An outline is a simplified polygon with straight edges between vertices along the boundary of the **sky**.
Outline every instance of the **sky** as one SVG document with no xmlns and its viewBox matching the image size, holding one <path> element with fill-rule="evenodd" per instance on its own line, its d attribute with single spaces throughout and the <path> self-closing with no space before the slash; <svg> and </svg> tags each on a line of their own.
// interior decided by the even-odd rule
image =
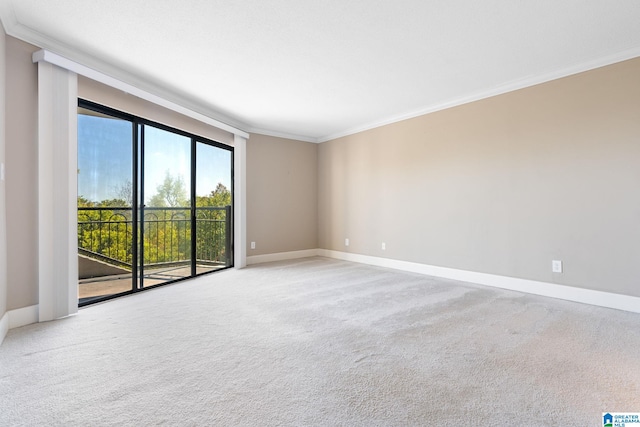
<svg viewBox="0 0 640 427">
<path fill-rule="evenodd" d="M 119 198 L 119 189 L 132 180 L 132 123 L 124 120 L 78 114 L 78 195 L 96 202 L 109 199 Z M 190 138 L 175 134 L 150 126 L 145 126 L 145 203 L 155 194 L 158 186 L 164 179 L 167 172 L 175 178 L 181 176 L 189 195 L 190 163 Z M 199 143 L 196 150 L 197 170 L 196 193 L 199 197 L 207 195 L 220 183 L 231 189 L 231 151 Z"/>
</svg>

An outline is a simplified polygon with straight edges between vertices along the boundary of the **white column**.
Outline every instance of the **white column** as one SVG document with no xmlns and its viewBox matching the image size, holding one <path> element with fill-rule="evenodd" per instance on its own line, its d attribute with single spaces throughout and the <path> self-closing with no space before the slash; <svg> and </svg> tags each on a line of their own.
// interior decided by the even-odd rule
<svg viewBox="0 0 640 427">
<path fill-rule="evenodd" d="M 39 300 L 39 322 L 46 321 L 68 316 L 78 311 L 77 213 L 77 74 L 41 60 L 38 64 L 38 264 Z"/>
<path fill-rule="evenodd" d="M 5 89 L 6 74 L 5 57 L 5 31 L 0 21 L 0 58 L 3 58 L 0 62 L 0 343 L 1 345 L 8 330 L 9 319 L 6 313 L 7 303 L 7 262 L 6 241 L 7 237 L 6 230 L 6 203 L 5 162 Z"/>
<path fill-rule="evenodd" d="M 246 265 L 246 142 L 246 138 L 235 134 L 234 139 L 234 268 L 244 268 Z"/>
</svg>

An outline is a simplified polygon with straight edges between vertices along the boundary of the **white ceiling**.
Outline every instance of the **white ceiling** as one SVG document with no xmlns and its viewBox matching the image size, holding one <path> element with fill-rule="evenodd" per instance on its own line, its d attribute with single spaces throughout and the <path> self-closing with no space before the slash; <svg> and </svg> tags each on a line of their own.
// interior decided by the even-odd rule
<svg viewBox="0 0 640 427">
<path fill-rule="evenodd" d="M 320 141 L 604 65 L 640 55 L 640 0 L 219 0 L 0 0 L 0 16 L 7 33 L 249 132 L 286 136 L 311 141 Z"/>
</svg>

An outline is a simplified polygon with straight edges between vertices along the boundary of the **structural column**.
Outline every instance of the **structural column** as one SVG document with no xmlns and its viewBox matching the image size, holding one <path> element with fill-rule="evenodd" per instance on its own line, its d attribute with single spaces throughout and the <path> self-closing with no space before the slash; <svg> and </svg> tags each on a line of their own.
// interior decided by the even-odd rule
<svg viewBox="0 0 640 427">
<path fill-rule="evenodd" d="M 234 139 L 234 235 L 234 268 L 244 268 L 246 265 L 246 145 L 247 139 L 241 136 L 235 134 Z"/>
<path fill-rule="evenodd" d="M 6 70 L 5 61 L 6 56 L 5 49 L 5 31 L 0 21 L 0 121 L 0 344 L 1 344 L 8 330 L 9 323 L 8 314 L 6 313 L 7 303 L 7 259 L 6 242 L 7 238 L 6 227 L 6 194 L 5 171 L 5 93 Z"/>
<path fill-rule="evenodd" d="M 67 316 L 76 313 L 78 308 L 77 214 L 77 74 L 42 60 L 36 51 L 33 58 L 38 64 L 38 262 L 39 304 L 39 322 L 46 321 Z"/>
</svg>

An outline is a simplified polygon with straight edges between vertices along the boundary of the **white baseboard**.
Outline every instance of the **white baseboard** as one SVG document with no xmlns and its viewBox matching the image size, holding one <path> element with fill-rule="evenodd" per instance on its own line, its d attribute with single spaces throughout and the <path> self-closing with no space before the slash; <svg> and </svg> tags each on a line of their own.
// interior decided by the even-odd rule
<svg viewBox="0 0 640 427">
<path fill-rule="evenodd" d="M 9 330 L 15 328 L 38 322 L 38 305 L 34 305 L 18 309 L 7 311 L 0 320 L 0 346 Z"/>
<path fill-rule="evenodd" d="M 304 250 L 278 253 L 250 256 L 247 257 L 247 265 L 256 264 L 279 261 L 302 258 L 317 256 L 318 254 L 318 249 L 311 249 L 307 250 Z"/>
<path fill-rule="evenodd" d="M 12 310 L 8 312 L 9 324 L 9 329 L 17 328 L 23 326 L 39 322 L 39 316 L 38 305 L 34 305 L 26 307 Z"/>
<path fill-rule="evenodd" d="M 640 313 L 640 297 L 631 296 L 587 289 L 532 280 L 468 271 L 417 263 L 343 252 L 323 249 L 313 249 L 307 250 L 269 254 L 247 257 L 247 264 L 255 264 L 308 257 L 319 256 L 412 272 L 432 276 L 462 281 L 537 295 L 555 298 L 597 306 L 622 310 L 631 312 Z"/>
<path fill-rule="evenodd" d="M 454 269 L 410 262 L 389 259 L 322 249 L 318 249 L 317 254 L 325 257 L 361 263 L 411 272 L 444 278 L 468 282 L 526 293 L 555 298 L 604 307 L 640 313 L 640 298 L 636 297 L 549 283 L 489 274 Z"/>
<path fill-rule="evenodd" d="M 9 313 L 7 312 L 6 311 L 0 320 L 0 345 L 1 345 L 8 331 L 9 327 Z"/>
</svg>

